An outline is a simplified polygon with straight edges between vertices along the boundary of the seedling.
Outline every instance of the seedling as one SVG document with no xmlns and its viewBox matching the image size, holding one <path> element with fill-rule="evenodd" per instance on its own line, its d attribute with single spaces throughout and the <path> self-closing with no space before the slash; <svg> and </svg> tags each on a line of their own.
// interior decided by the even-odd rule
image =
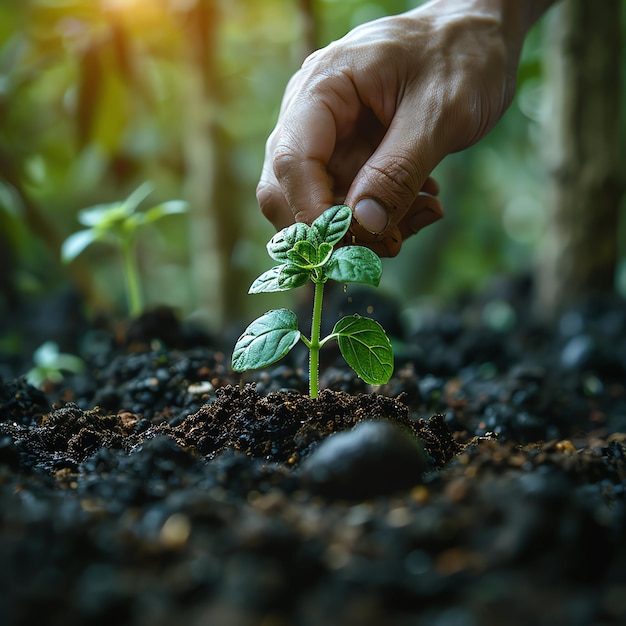
<svg viewBox="0 0 626 626">
<path fill-rule="evenodd" d="M 33 354 L 34 367 L 29 370 L 25 376 L 28 383 L 39 388 L 44 382 L 49 381 L 53 383 L 58 383 L 62 381 L 64 377 L 64 372 L 77 373 L 81 373 L 85 368 L 85 363 L 80 357 L 73 355 L 59 352 L 59 347 L 54 341 L 47 341 L 40 346 Z"/>
<path fill-rule="evenodd" d="M 259 276 L 251 285 L 248 293 L 280 292 L 303 286 L 311 279 L 315 287 L 310 339 L 299 331 L 297 318 L 294 312 L 288 309 L 271 310 L 250 324 L 237 341 L 232 356 L 232 370 L 238 372 L 265 367 L 281 359 L 301 340 L 309 350 L 309 391 L 312 398 L 317 397 L 319 376 L 319 351 L 322 346 L 332 340 L 337 340 L 340 351 L 347 363 L 361 379 L 370 384 L 385 384 L 393 373 L 393 353 L 391 344 L 383 328 L 375 320 L 357 315 L 343 318 L 337 322 L 330 335 L 320 339 L 323 292 L 326 281 L 330 279 L 343 283 L 352 282 L 378 286 L 382 272 L 382 265 L 379 257 L 369 249 L 355 244 L 334 249 L 349 229 L 352 216 L 350 208 L 344 205 L 337 205 L 327 210 L 309 226 L 302 223 L 296 223 L 276 233 L 266 246 L 270 257 L 280 263 Z"/>
<path fill-rule="evenodd" d="M 129 314 L 134 317 L 140 314 L 144 308 L 138 269 L 133 250 L 137 230 L 140 226 L 152 223 L 167 215 L 185 213 L 188 204 L 180 200 L 169 201 L 152 207 L 142 212 L 137 211 L 138 207 L 152 191 L 152 184 L 144 183 L 129 195 L 124 201 L 93 206 L 79 212 L 78 221 L 88 228 L 72 234 L 63 243 L 61 253 L 63 262 L 68 263 L 75 259 L 86 248 L 94 242 L 103 241 L 119 246 L 123 258 Z"/>
</svg>

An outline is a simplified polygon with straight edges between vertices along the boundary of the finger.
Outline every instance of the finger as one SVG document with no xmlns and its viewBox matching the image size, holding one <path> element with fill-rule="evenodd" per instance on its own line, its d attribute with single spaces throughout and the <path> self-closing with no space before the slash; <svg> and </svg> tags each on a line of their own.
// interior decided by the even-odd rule
<svg viewBox="0 0 626 626">
<path fill-rule="evenodd" d="M 403 241 L 412 236 L 427 226 L 443 218 L 444 212 L 442 203 L 433 195 L 439 192 L 439 184 L 434 178 L 428 177 L 416 199 L 404 218 L 400 221 L 399 225 L 379 234 L 372 233 L 363 228 L 357 220 L 353 220 L 350 228 L 342 243 L 344 245 L 363 245 L 373 250 L 381 257 L 394 257 L 399 253 Z"/>
<path fill-rule="evenodd" d="M 385 234 L 375 235 L 363 230 L 361 226 L 353 219 L 349 230 L 339 245 L 359 245 L 367 247 L 374 251 L 380 257 L 395 257 L 399 252 L 402 245 L 402 237 L 397 227 Z"/>
<path fill-rule="evenodd" d="M 358 173 L 346 197 L 346 203 L 354 208 L 354 217 L 363 228 L 371 233 L 383 233 L 392 229 L 400 222 L 413 203 L 423 185 L 427 185 L 429 191 L 439 191 L 434 179 L 427 183 L 429 173 L 441 159 L 438 149 L 426 132 L 428 125 L 425 120 L 420 130 L 420 119 L 397 114 L 379 146 Z"/>
<path fill-rule="evenodd" d="M 310 223 L 322 212 L 333 204 L 334 196 L 332 181 L 327 171 L 327 165 L 332 155 L 336 140 L 336 124 L 332 112 L 324 103 L 314 99 L 308 94 L 304 93 L 294 101 L 285 116 L 278 131 L 271 161 L 273 172 L 296 221 Z"/>
<path fill-rule="evenodd" d="M 440 220 L 444 217 L 444 210 L 440 201 L 432 195 L 426 193 L 420 192 L 417 197 L 414 203 L 398 225 L 399 232 L 403 241 L 416 234 L 424 228 Z"/>
<path fill-rule="evenodd" d="M 294 219 L 293 213 L 277 180 L 267 156 L 266 156 L 261 175 L 256 190 L 257 201 L 264 217 L 270 221 L 277 231 L 288 226 L 293 223 Z"/>
<path fill-rule="evenodd" d="M 426 180 L 420 191 L 421 192 L 429 194 L 433 196 L 437 196 L 439 194 L 440 188 L 438 181 L 431 176 L 429 176 Z"/>
</svg>

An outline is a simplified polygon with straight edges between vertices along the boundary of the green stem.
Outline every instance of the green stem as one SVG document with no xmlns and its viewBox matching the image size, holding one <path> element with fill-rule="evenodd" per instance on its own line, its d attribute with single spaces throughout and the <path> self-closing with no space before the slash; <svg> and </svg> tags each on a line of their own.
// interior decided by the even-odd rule
<svg viewBox="0 0 626 626">
<path fill-rule="evenodd" d="M 314 302 L 313 309 L 310 344 L 309 379 L 310 380 L 309 391 L 311 398 L 316 398 L 318 394 L 319 378 L 319 359 L 320 341 L 321 319 L 324 285 L 324 281 L 315 282 Z"/>
<path fill-rule="evenodd" d="M 131 317 L 136 317 L 140 315 L 143 309 L 143 305 L 139 278 L 138 271 L 133 255 L 132 241 L 128 241 L 121 244 L 124 267 L 129 313 Z"/>
</svg>

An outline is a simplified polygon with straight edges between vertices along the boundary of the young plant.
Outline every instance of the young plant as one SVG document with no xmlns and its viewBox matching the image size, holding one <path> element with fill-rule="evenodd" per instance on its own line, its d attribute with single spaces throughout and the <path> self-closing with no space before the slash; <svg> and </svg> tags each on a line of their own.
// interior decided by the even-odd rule
<svg viewBox="0 0 626 626">
<path fill-rule="evenodd" d="M 152 191 L 152 184 L 144 183 L 129 195 L 124 201 L 93 206 L 79 212 L 78 217 L 79 222 L 88 228 L 72 234 L 63 243 L 61 251 L 62 262 L 69 263 L 94 242 L 105 241 L 119 246 L 123 258 L 127 297 L 130 315 L 134 317 L 143 312 L 143 301 L 137 264 L 133 252 L 133 248 L 137 230 L 140 226 L 152 223 L 165 216 L 183 213 L 187 210 L 187 204 L 180 200 L 169 201 L 152 207 L 142 212 L 137 211 L 139 206 Z"/>
<path fill-rule="evenodd" d="M 288 309 L 271 310 L 250 324 L 237 341 L 232 356 L 232 370 L 238 372 L 265 367 L 281 359 L 301 340 L 310 351 L 309 381 L 311 398 L 317 397 L 319 376 L 319 350 L 328 341 L 337 340 L 340 351 L 347 363 L 361 379 L 370 384 L 385 384 L 393 373 L 393 351 L 385 330 L 374 320 L 356 315 L 339 320 L 330 335 L 320 339 L 323 292 L 326 281 L 330 279 L 343 283 L 354 282 L 378 286 L 383 267 L 378 256 L 368 248 L 354 245 L 335 248 L 349 229 L 352 217 L 350 207 L 338 205 L 327 210 L 309 226 L 302 223 L 293 224 L 274 235 L 266 246 L 270 257 L 280 263 L 259 276 L 250 287 L 249 293 L 275 292 L 286 291 L 302 286 L 311 280 L 315 287 L 310 339 L 299 332 L 296 314 Z"/>
<path fill-rule="evenodd" d="M 62 381 L 64 377 L 63 372 L 80 373 L 84 371 L 85 367 L 85 363 L 80 357 L 73 355 L 59 352 L 59 345 L 52 341 L 48 341 L 44 343 L 34 352 L 33 357 L 34 366 L 26 373 L 25 377 L 28 383 L 39 388 L 47 381 L 54 383 L 58 383 Z"/>
</svg>

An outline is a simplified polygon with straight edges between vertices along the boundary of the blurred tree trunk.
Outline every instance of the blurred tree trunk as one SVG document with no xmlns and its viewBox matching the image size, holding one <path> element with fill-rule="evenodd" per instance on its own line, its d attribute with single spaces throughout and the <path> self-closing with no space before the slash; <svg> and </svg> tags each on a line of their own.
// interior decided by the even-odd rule
<svg viewBox="0 0 626 626">
<path fill-rule="evenodd" d="M 620 161 L 620 73 L 621 39 L 620 0 L 607 0 L 595 3 L 576 0 L 564 0 L 554 11 L 549 37 L 546 83 L 548 111 L 545 133 L 545 160 L 549 175 L 548 221 L 538 265 L 537 284 L 538 311 L 549 318 L 576 298 L 598 291 L 613 290 L 617 257 L 618 215 L 620 200 L 624 192 L 624 168 Z"/>
<path fill-rule="evenodd" d="M 299 0 L 299 10 L 302 27 L 301 47 L 302 47 L 301 53 L 302 60 L 318 48 L 320 47 L 319 36 L 319 26 L 314 7 L 314 0 Z"/>
<path fill-rule="evenodd" d="M 189 225 L 189 247 L 192 290 L 199 309 L 198 314 L 212 331 L 221 330 L 227 317 L 237 305 L 237 292 L 242 290 L 242 286 L 230 277 L 231 255 L 240 230 L 235 203 L 229 193 L 230 147 L 222 131 L 219 118 L 224 99 L 220 84 L 216 42 L 220 21 L 219 9 L 215 0 L 199 0 L 187 14 L 187 24 L 189 58 L 185 68 L 183 103 L 185 124 L 184 146 L 186 173 L 186 194 L 190 204 Z"/>
<path fill-rule="evenodd" d="M 241 220 L 246 218 L 238 211 L 237 179 L 231 163 L 235 147 L 220 123 L 220 112 L 227 104 L 221 87 L 217 45 L 220 23 L 219 3 L 215 0 L 198 0 L 188 12 L 186 18 L 189 57 L 185 69 L 183 102 L 185 123 L 184 147 L 186 174 L 186 194 L 190 204 L 190 234 L 189 247 L 192 289 L 198 306 L 197 315 L 214 331 L 218 331 L 242 309 L 248 286 L 242 275 L 242 271 L 232 267 L 232 253 L 242 232 Z M 317 37 L 317 23 L 313 9 L 313 0 L 299 0 L 303 34 L 300 53 L 303 57 L 313 51 Z"/>
<path fill-rule="evenodd" d="M 32 234 L 43 242 L 50 256 L 50 263 L 61 265 L 61 249 L 63 238 L 55 223 L 37 203 L 30 198 L 22 183 L 24 176 L 21 171 L 22 165 L 16 162 L 16 158 L 0 145 L 0 183 L 8 184 L 17 196 L 24 222 Z M 83 300 L 95 309 L 107 310 L 112 306 L 110 297 L 94 284 L 92 274 L 87 266 L 79 260 L 62 269 L 68 274 Z M 8 291 L 2 295 L 9 298 L 8 305 L 13 306 L 18 304 L 9 300 L 20 297 L 19 291 L 12 283 L 15 277 L 7 273 L 10 266 L 10 255 L 12 251 L 8 248 L 2 251 L 3 262 L 9 264 L 3 268 L 3 275 L 0 279 L 0 285 Z M 0 245 L 10 246 L 9 242 Z M 0 114 L 0 126 L 2 121 Z"/>
</svg>

